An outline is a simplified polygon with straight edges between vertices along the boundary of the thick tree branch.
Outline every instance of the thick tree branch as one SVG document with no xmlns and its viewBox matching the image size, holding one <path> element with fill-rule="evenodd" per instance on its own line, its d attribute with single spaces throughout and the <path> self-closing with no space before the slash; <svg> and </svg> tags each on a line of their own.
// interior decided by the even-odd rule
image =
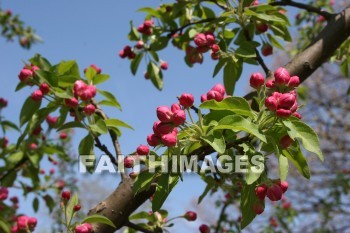
<svg viewBox="0 0 350 233">
<path fill-rule="evenodd" d="M 309 77 L 322 63 L 329 59 L 338 47 L 349 37 L 350 31 L 350 6 L 342 12 L 333 17 L 315 40 L 302 52 L 291 60 L 286 66 L 287 70 L 293 75 L 298 75 L 301 79 L 303 81 Z M 155 190 L 155 186 L 148 190 L 135 195 L 132 192 L 133 182 L 129 177 L 123 179 L 116 190 L 108 197 L 92 209 L 90 210 L 89 214 L 102 214 L 111 220 L 117 227 L 119 229 L 127 224 L 129 215 L 145 202 L 148 198 L 152 196 Z M 103 224 L 93 224 L 94 233 L 112 233 L 117 230 Z M 206 152 L 210 152 L 210 148 L 205 148 Z M 247 94 L 250 96 L 253 94 Z"/>
<path fill-rule="evenodd" d="M 282 1 L 278 1 L 270 3 L 270 5 L 275 6 L 290 6 L 306 10 L 309 12 L 312 12 L 321 15 L 327 19 L 328 20 L 330 20 L 334 14 L 332 14 L 319 8 L 315 7 L 311 5 L 301 3 L 290 0 L 280 0 Z"/>
</svg>

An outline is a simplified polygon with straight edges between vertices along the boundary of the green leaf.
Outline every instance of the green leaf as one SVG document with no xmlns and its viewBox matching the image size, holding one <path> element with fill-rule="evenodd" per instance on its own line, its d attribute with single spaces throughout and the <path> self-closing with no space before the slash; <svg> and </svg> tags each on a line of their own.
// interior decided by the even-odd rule
<svg viewBox="0 0 350 233">
<path fill-rule="evenodd" d="M 123 127 L 131 129 L 133 129 L 130 125 L 118 119 L 106 119 L 105 122 L 108 128 L 109 127 L 114 127 L 116 128 Z"/>
<path fill-rule="evenodd" d="M 150 172 L 146 170 L 142 172 L 141 172 L 137 177 L 134 183 L 133 190 L 134 193 L 136 194 L 143 191 L 143 190 L 147 190 L 150 187 L 151 183 L 156 175 L 157 174 L 150 173 Z"/>
<path fill-rule="evenodd" d="M 49 209 L 50 214 L 51 213 L 56 205 L 55 201 L 53 199 L 50 195 L 46 194 L 48 195 L 43 196 L 43 198 L 46 204 Z"/>
<path fill-rule="evenodd" d="M 162 74 L 159 67 L 153 62 L 149 62 L 147 69 L 147 73 L 149 77 L 154 85 L 158 90 L 162 90 L 163 86 Z"/>
<path fill-rule="evenodd" d="M 225 152 L 226 148 L 225 138 L 223 137 L 222 132 L 216 131 L 212 131 L 212 134 L 210 135 L 202 136 L 201 139 L 208 143 L 214 150 L 221 154 L 222 154 Z"/>
<path fill-rule="evenodd" d="M 71 122 L 69 122 L 63 125 L 56 130 L 59 131 L 72 128 L 85 128 L 85 127 L 81 122 L 73 121 Z"/>
<path fill-rule="evenodd" d="M 112 227 L 116 228 L 116 227 L 111 220 L 104 216 L 100 215 L 99 215 L 95 214 L 97 215 L 92 215 L 85 217 L 82 221 L 82 223 L 100 223 L 111 226 Z"/>
<path fill-rule="evenodd" d="M 1 186 L 5 187 L 9 187 L 13 186 L 14 183 L 17 177 L 17 173 L 14 169 L 13 171 L 10 171 L 7 176 L 3 177 L 2 179 Z"/>
<path fill-rule="evenodd" d="M 109 78 L 110 80 L 110 76 L 106 74 L 98 74 L 94 76 L 92 80 L 93 84 L 96 85 L 100 84 L 108 80 Z"/>
<path fill-rule="evenodd" d="M 20 126 L 22 126 L 32 118 L 32 117 L 35 113 L 40 107 L 41 105 L 41 101 L 35 101 L 30 98 L 32 97 L 28 97 L 24 103 L 21 110 L 20 115 Z"/>
<path fill-rule="evenodd" d="M 90 124 L 89 126 L 92 131 L 99 134 L 106 134 L 108 133 L 108 129 L 106 123 L 105 124 L 104 120 L 101 119 L 99 120 L 94 124 Z"/>
<path fill-rule="evenodd" d="M 279 174 L 281 181 L 285 181 L 287 177 L 289 168 L 288 159 L 284 155 L 280 154 L 278 157 L 279 167 Z"/>
<path fill-rule="evenodd" d="M 42 157 L 43 156 L 37 153 L 33 154 L 28 155 L 28 157 L 30 161 L 35 168 L 39 168 L 39 164 Z"/>
<path fill-rule="evenodd" d="M 255 193 L 255 184 L 249 185 L 244 184 L 246 185 L 243 186 L 241 197 L 240 206 L 242 211 L 242 215 L 241 228 L 242 230 L 251 223 L 256 216 L 256 214 L 253 209 L 254 204 L 259 201 Z"/>
<path fill-rule="evenodd" d="M 42 82 L 48 83 L 49 85 L 53 87 L 57 87 L 58 85 L 58 80 L 56 76 L 52 73 L 44 70 L 38 70 L 37 69 L 36 74 L 39 78 L 41 81 Z"/>
<path fill-rule="evenodd" d="M 90 67 L 88 67 L 85 71 L 85 77 L 86 77 L 88 81 L 92 81 L 94 77 L 97 73 L 97 72 L 94 68 Z"/>
<path fill-rule="evenodd" d="M 211 100 L 203 102 L 199 107 L 204 109 L 219 110 L 227 110 L 235 113 L 240 115 L 247 116 L 251 118 L 254 118 L 254 114 L 249 104 L 244 98 L 240 97 L 229 97 L 222 100 L 224 101 L 218 102 L 214 100 Z"/>
<path fill-rule="evenodd" d="M 144 219 L 148 219 L 150 215 L 149 214 L 149 213 L 145 211 L 141 211 L 141 212 L 135 214 L 129 217 L 129 220 L 133 220 Z"/>
<path fill-rule="evenodd" d="M 131 60 L 130 67 L 131 71 L 133 75 L 136 75 L 139 65 L 143 57 L 143 53 L 139 53 L 139 55 L 138 53 L 132 61 Z"/>
<path fill-rule="evenodd" d="M 109 104 L 110 102 L 111 106 L 118 108 L 120 110 L 121 110 L 121 106 L 117 100 L 112 93 L 111 93 L 107 91 L 97 90 L 97 92 L 104 96 L 106 98 L 107 98 Z M 104 101 L 101 101 L 100 104 L 104 104 L 102 102 Z"/>
<path fill-rule="evenodd" d="M 150 46 L 150 49 L 154 51 L 158 51 L 163 49 L 168 46 L 169 38 L 165 36 L 160 36 L 162 37 L 158 37 Z"/>
<path fill-rule="evenodd" d="M 278 39 L 277 39 L 272 35 L 268 33 L 267 35 L 269 40 L 270 40 L 271 43 L 273 47 L 280 48 L 278 49 L 284 50 L 284 47 L 279 43 Z"/>
<path fill-rule="evenodd" d="M 255 47 L 257 46 L 256 43 L 255 43 L 251 41 L 243 41 L 240 45 L 240 47 L 235 51 L 235 55 L 245 58 L 255 58 L 256 56 Z"/>
<path fill-rule="evenodd" d="M 79 77 L 80 75 L 79 69 L 77 64 L 76 61 L 72 60 L 70 61 L 63 61 L 60 63 L 58 65 L 56 69 L 57 69 L 57 73 L 59 76 L 62 75 L 70 75 L 74 76 Z"/>
<path fill-rule="evenodd" d="M 78 197 L 79 196 L 75 193 L 70 199 L 66 207 L 66 214 L 67 218 L 66 219 L 67 223 L 70 223 L 76 212 L 75 210 L 74 212 L 74 206 L 78 204 L 79 202 Z"/>
<path fill-rule="evenodd" d="M 94 154 L 94 138 L 90 135 L 92 134 L 88 134 L 87 136 L 82 139 L 79 145 L 79 154 L 82 155 L 89 155 Z"/>
<path fill-rule="evenodd" d="M 202 202 L 205 197 L 209 192 L 212 188 L 214 186 L 208 183 L 205 189 L 201 195 L 200 196 L 198 200 L 198 204 L 197 202 L 198 205 Z"/>
<path fill-rule="evenodd" d="M 20 132 L 20 130 L 17 125 L 10 121 L 4 120 L 2 121 L 1 122 L 2 126 L 5 131 L 8 129 L 13 129 L 19 132 Z"/>
<path fill-rule="evenodd" d="M 7 222 L 9 221 L 5 221 L 5 219 L 1 218 L 0 219 L 0 228 L 1 232 L 6 233 L 11 233 L 11 225 Z"/>
<path fill-rule="evenodd" d="M 224 59 L 220 59 L 216 65 L 214 69 L 213 78 L 219 73 L 222 68 L 226 63 L 227 61 Z"/>
<path fill-rule="evenodd" d="M 245 14 L 250 16 L 254 16 L 254 17 L 263 21 L 276 22 L 283 24 L 287 23 L 284 19 L 275 15 L 267 14 L 260 12 L 258 13 L 246 8 L 245 9 Z"/>
<path fill-rule="evenodd" d="M 295 149 L 290 148 L 282 150 L 282 154 L 288 158 L 294 165 L 300 173 L 302 175 L 307 179 L 310 179 L 310 170 L 309 168 L 306 160 L 300 149 L 299 144 L 298 147 Z"/>
<path fill-rule="evenodd" d="M 27 87 L 27 84 L 23 82 L 19 82 L 17 86 L 16 87 L 15 92 L 16 92 L 24 88 L 25 87 Z"/>
<path fill-rule="evenodd" d="M 168 173 L 166 174 L 162 174 L 157 183 L 157 186 L 153 201 L 152 202 L 152 211 L 155 212 L 159 210 L 162 206 L 165 201 L 171 192 L 178 182 L 179 178 L 179 176 L 170 176 L 170 174 Z"/>
<path fill-rule="evenodd" d="M 224 69 L 223 75 L 224 84 L 226 91 L 227 94 L 229 95 L 233 95 L 235 88 L 236 83 L 240 77 L 242 72 L 242 63 L 240 62 L 236 63 L 232 61 L 227 63 Z"/>
<path fill-rule="evenodd" d="M 243 116 L 235 115 L 230 115 L 223 118 L 223 119 L 218 122 L 218 126 L 214 127 L 214 130 L 225 129 L 230 129 L 236 131 L 244 131 L 255 136 L 265 143 L 267 142 L 266 139 L 265 135 L 259 132 L 258 125 L 257 125 L 242 117 Z"/>
<path fill-rule="evenodd" d="M 128 35 L 128 39 L 131 41 L 138 41 L 139 39 L 139 34 L 137 30 L 133 25 L 133 21 L 130 21 L 130 28 L 131 28 L 129 33 Z"/>
<path fill-rule="evenodd" d="M 316 154 L 321 161 L 324 161 L 324 158 L 322 152 L 320 148 L 320 144 L 319 139 L 317 135 L 312 128 L 303 122 L 299 120 L 295 119 L 291 119 L 289 120 L 283 121 L 283 124 L 289 129 L 288 131 L 288 135 L 294 140 L 298 139 L 297 138 L 301 139 L 304 148 L 309 151 Z"/>
<path fill-rule="evenodd" d="M 39 206 L 39 201 L 37 197 L 35 197 L 33 201 L 33 207 L 35 214 L 38 210 Z"/>
<path fill-rule="evenodd" d="M 6 159 L 7 164 L 11 167 L 15 166 L 20 161 L 24 158 L 24 153 L 21 151 L 19 151 L 15 153 L 11 153 Z"/>
<path fill-rule="evenodd" d="M 260 163 L 258 165 L 254 164 L 252 164 L 249 160 L 247 169 L 248 171 L 246 175 L 246 182 L 249 186 L 250 185 L 257 181 L 260 177 L 264 170 L 263 168 L 259 167 L 259 165 L 263 165 L 264 163 L 264 156 L 261 154 L 254 154 L 255 158 L 257 158 Z M 247 158 L 248 160 L 248 156 L 246 156 Z"/>
</svg>

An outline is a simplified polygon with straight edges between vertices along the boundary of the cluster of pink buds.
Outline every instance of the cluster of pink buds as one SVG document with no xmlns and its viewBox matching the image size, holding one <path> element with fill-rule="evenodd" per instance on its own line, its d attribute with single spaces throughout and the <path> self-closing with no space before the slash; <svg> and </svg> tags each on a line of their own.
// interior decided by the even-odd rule
<svg viewBox="0 0 350 233">
<path fill-rule="evenodd" d="M 33 76 L 36 70 L 40 70 L 40 68 L 34 65 L 26 65 L 20 72 L 18 76 L 21 82 L 27 83 Z"/>
<path fill-rule="evenodd" d="M 37 219 L 34 217 L 23 216 L 19 216 L 17 219 L 17 225 L 12 227 L 11 230 L 12 233 L 30 232 L 34 231 L 35 228 L 37 224 Z"/>
<path fill-rule="evenodd" d="M 0 187 L 0 201 L 6 200 L 8 198 L 8 194 L 9 194 L 8 188 L 4 187 Z"/>
<path fill-rule="evenodd" d="M 190 64 L 194 64 L 197 63 L 202 64 L 203 62 L 203 57 L 202 53 L 199 53 L 195 47 L 188 45 L 186 48 L 186 58 Z"/>
<path fill-rule="evenodd" d="M 127 57 L 130 59 L 134 59 L 136 55 L 130 46 L 126 45 L 128 46 L 126 46 L 119 52 L 119 56 L 123 59 Z"/>
<path fill-rule="evenodd" d="M 205 102 L 205 101 L 214 99 L 215 100 L 218 102 L 220 102 L 225 98 L 225 94 L 226 92 L 225 87 L 221 84 L 217 84 L 213 87 L 212 87 L 210 91 L 209 91 L 205 94 L 201 95 L 201 102 Z"/>
<path fill-rule="evenodd" d="M 8 101 L 6 99 L 2 98 L 0 98 L 0 109 L 3 108 L 7 107 L 8 103 Z"/>
<path fill-rule="evenodd" d="M 177 103 L 173 104 L 170 108 L 166 106 L 159 106 L 157 109 L 157 116 L 159 120 L 154 123 L 153 128 L 154 133 L 147 136 L 147 141 L 150 146 L 156 146 L 162 144 L 168 147 L 172 147 L 176 145 L 177 141 L 177 135 L 178 131 L 177 126 L 183 125 L 186 120 L 186 114 L 184 109 L 189 108 L 194 104 L 194 98 L 192 94 L 183 93 L 179 98 L 179 104 Z"/>
<path fill-rule="evenodd" d="M 7 137 L 6 136 L 1 139 L 0 140 L 0 148 L 1 148 L 5 149 L 8 145 L 9 141 Z"/>
<path fill-rule="evenodd" d="M 275 79 L 273 80 L 269 80 L 266 82 L 266 86 L 272 94 L 268 96 L 265 100 L 265 105 L 270 111 L 275 112 L 276 115 L 280 117 L 288 117 L 292 115 L 296 117 L 301 118 L 300 114 L 296 112 L 298 107 L 297 99 L 297 95 L 295 89 L 300 83 L 299 76 L 290 76 L 289 72 L 284 68 L 280 67 L 275 71 L 274 75 Z"/>
<path fill-rule="evenodd" d="M 100 74 L 102 71 L 102 69 L 93 64 L 92 64 L 89 66 L 95 70 L 97 74 Z M 87 69 L 86 67 L 84 70 L 84 73 L 86 73 Z"/>
<path fill-rule="evenodd" d="M 149 35 L 148 36 L 152 34 L 152 27 L 154 26 L 154 22 L 151 18 L 150 20 L 145 20 L 137 29 L 137 31 L 145 35 Z"/>
<path fill-rule="evenodd" d="M 194 41 L 197 47 L 196 49 L 198 53 L 204 53 L 210 50 L 211 48 L 211 56 L 213 60 L 218 60 L 220 56 L 218 52 L 220 51 L 220 47 L 215 43 L 215 38 L 214 34 L 210 32 L 205 32 L 207 33 L 200 33 L 195 36 Z"/>
<path fill-rule="evenodd" d="M 75 227 L 75 233 L 91 233 L 93 229 L 92 228 L 91 224 L 87 223 L 82 223 L 84 224 L 78 225 Z"/>
<path fill-rule="evenodd" d="M 264 206 L 262 202 L 265 198 L 266 196 L 272 201 L 278 201 L 282 199 L 282 195 L 287 191 L 288 187 L 288 183 L 285 181 L 276 180 L 278 181 L 274 181 L 270 184 L 269 185 L 263 184 L 260 185 L 255 188 L 255 193 L 258 198 L 260 201 L 254 204 L 253 208 L 256 214 L 262 214 L 264 210 Z"/>
</svg>

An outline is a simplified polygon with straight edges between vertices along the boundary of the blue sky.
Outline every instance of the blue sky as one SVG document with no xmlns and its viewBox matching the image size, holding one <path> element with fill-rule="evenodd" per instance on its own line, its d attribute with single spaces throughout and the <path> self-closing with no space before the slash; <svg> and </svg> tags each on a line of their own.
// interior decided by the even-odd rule
<svg viewBox="0 0 350 233">
<path fill-rule="evenodd" d="M 17 76 L 24 62 L 36 53 L 40 53 L 54 63 L 64 60 L 76 60 L 81 70 L 91 64 L 95 64 L 103 69 L 103 73 L 111 74 L 111 79 L 99 87 L 114 93 L 123 107 L 123 111 L 119 112 L 112 108 L 106 108 L 107 115 L 122 119 L 134 127 L 135 131 L 125 130 L 120 140 L 122 151 L 126 154 L 135 150 L 138 145 L 146 143 L 146 136 L 152 132 L 152 125 L 156 119 L 155 108 L 160 105 L 170 105 L 176 101 L 176 97 L 184 92 L 191 93 L 196 97 L 195 103 L 200 104 L 200 95 L 207 92 L 216 83 L 222 83 L 222 78 L 220 74 L 213 80 L 212 75 L 215 64 L 206 53 L 203 65 L 195 65 L 192 69 L 187 67 L 183 61 L 184 52 L 171 46 L 160 54 L 161 59 L 169 62 L 169 69 L 164 72 L 164 90 L 160 92 L 154 88 L 150 81 L 144 80 L 143 73 L 147 66 L 143 61 L 135 78 L 129 70 L 129 62 L 119 58 L 118 53 L 125 45 L 130 44 L 126 38 L 129 31 L 129 21 L 133 19 L 136 26 L 142 23 L 145 15 L 141 13 L 136 13 L 137 9 L 146 6 L 156 6 L 165 1 L 147 0 L 120 1 L 64 0 L 58 1 L 36 0 L 29 1 L 5 0 L 1 2 L 3 9 L 11 9 L 14 14 L 19 14 L 22 20 L 28 25 L 32 26 L 45 42 L 33 46 L 30 50 L 24 50 L 16 43 L 10 43 L 0 38 L 0 68 L 0 97 L 9 98 L 9 106 L 3 114 L 18 123 L 20 108 L 25 99 L 33 90 L 27 90 L 15 93 L 15 88 L 18 82 Z M 191 201 L 203 191 L 204 183 L 194 176 L 186 176 L 184 184 L 179 184 L 166 205 L 172 210 L 171 216 L 181 214 L 190 209 Z M 260 67 L 245 67 L 241 80 L 237 84 L 236 95 L 244 95 L 249 88 L 247 84 L 250 73 L 260 71 Z M 179 221 L 176 227 L 176 232 L 194 227 L 200 224 L 199 222 L 189 225 Z M 74 140 L 76 148 L 83 134 L 78 131 Z M 22 211 L 30 211 L 30 201 L 28 206 L 24 205 Z M 111 175 L 107 180 L 116 179 Z M 11 140 L 15 140 L 14 135 Z"/>
</svg>

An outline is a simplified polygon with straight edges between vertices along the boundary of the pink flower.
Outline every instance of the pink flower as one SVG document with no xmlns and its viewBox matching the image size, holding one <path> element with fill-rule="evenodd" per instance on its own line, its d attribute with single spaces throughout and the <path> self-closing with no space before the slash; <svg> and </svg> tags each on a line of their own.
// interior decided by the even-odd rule
<svg viewBox="0 0 350 233">
<path fill-rule="evenodd" d="M 202 47 L 207 46 L 208 43 L 206 35 L 204 33 L 200 33 L 196 35 L 194 39 L 194 43 L 199 47 Z"/>
</svg>

